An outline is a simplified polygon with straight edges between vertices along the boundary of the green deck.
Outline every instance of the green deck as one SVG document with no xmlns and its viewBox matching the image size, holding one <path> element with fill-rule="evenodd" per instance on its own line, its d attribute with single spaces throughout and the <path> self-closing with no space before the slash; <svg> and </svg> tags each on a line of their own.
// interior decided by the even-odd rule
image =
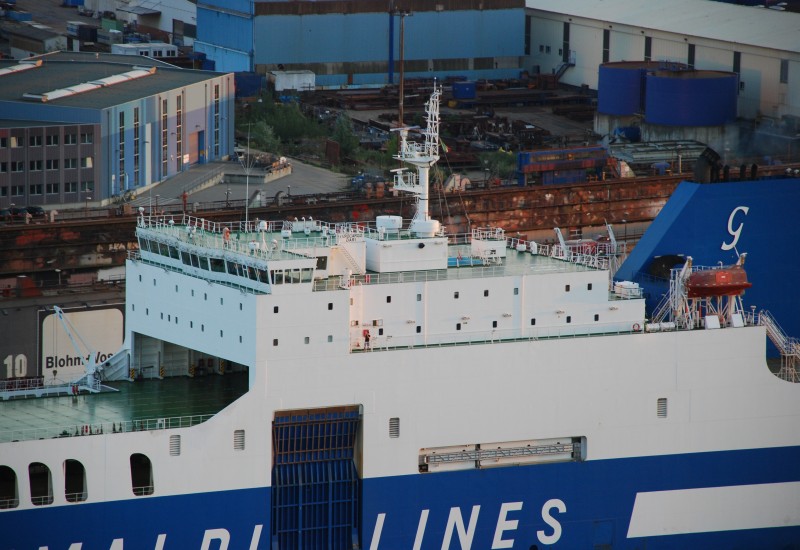
<svg viewBox="0 0 800 550">
<path fill-rule="evenodd" d="M 74 435 L 90 425 L 92 432 L 97 432 L 101 426 L 104 432 L 138 429 L 153 429 L 193 425 L 218 412 L 248 391 L 248 373 L 232 373 L 222 376 L 216 375 L 193 378 L 183 377 L 131 382 L 115 382 L 106 384 L 121 391 L 96 394 L 82 394 L 78 396 L 50 397 L 20 399 L 0 402 L 0 442 L 54 437 L 63 434 Z M 159 419 L 168 419 L 165 424 L 159 425 Z"/>
</svg>

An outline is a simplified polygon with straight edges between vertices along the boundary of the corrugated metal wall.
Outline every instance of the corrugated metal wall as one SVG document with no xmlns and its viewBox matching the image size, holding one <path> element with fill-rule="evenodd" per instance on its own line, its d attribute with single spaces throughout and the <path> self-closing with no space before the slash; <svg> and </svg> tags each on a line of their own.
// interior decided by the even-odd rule
<svg viewBox="0 0 800 550">
<path fill-rule="evenodd" d="M 317 83 L 321 85 L 358 84 L 382 84 L 386 82 L 388 70 L 390 18 L 387 13 L 358 13 L 352 14 L 302 15 L 273 15 L 256 17 L 255 63 L 270 71 L 281 64 L 287 69 L 310 69 L 318 75 Z M 524 19 L 521 8 L 501 10 L 437 12 L 433 11 L 417 13 L 405 20 L 405 55 L 407 76 L 444 76 L 456 74 L 473 78 L 485 78 L 518 76 L 520 58 L 524 53 Z M 394 18 L 394 60 L 399 60 L 399 18 Z"/>
</svg>

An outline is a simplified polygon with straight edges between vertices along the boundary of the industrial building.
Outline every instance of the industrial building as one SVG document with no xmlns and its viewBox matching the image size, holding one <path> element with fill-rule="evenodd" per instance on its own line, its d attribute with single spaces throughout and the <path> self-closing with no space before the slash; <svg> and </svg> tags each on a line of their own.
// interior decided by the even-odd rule
<svg viewBox="0 0 800 550">
<path fill-rule="evenodd" d="M 800 14 L 755 7 L 735 5 L 708 0 L 673 0 L 669 2 L 643 2 L 636 0 L 574 0 L 558 3 L 547 0 L 526 0 L 526 18 L 530 32 L 530 65 L 544 72 L 562 72 L 561 83 L 598 89 L 602 73 L 598 68 L 601 64 L 612 62 L 660 62 L 684 64 L 688 69 L 734 73 L 737 81 L 736 100 L 739 117 L 750 119 L 768 118 L 778 123 L 792 117 L 800 117 Z M 688 87 L 702 90 L 711 81 L 708 75 L 696 79 Z M 727 89 L 729 80 L 721 75 L 711 87 Z"/>
<path fill-rule="evenodd" d="M 210 0 L 197 5 L 198 36 L 194 44 L 195 51 L 205 54 L 221 71 L 255 71 L 263 74 L 277 70 L 309 70 L 315 73 L 318 87 L 380 85 L 398 81 L 400 60 L 402 55 L 406 78 L 461 76 L 471 79 L 518 77 L 527 55 L 524 0 L 442 0 L 435 2 L 413 0 L 393 2 L 373 0 L 295 1 Z"/>
<path fill-rule="evenodd" d="M 138 0 L 121 2 L 117 0 L 81 0 L 79 9 L 83 13 L 91 14 L 96 17 L 98 21 L 102 21 L 102 27 L 106 29 L 116 21 L 126 24 L 140 33 L 149 35 L 153 39 L 159 39 L 178 46 L 192 46 L 197 31 L 196 27 L 196 2 L 189 0 Z M 109 19 L 109 15 L 114 19 Z"/>
<path fill-rule="evenodd" d="M 177 174 L 192 164 L 227 158 L 233 151 L 234 78 L 232 74 L 182 69 L 142 56 L 60 52 L 20 61 L 0 60 L 0 206 L 19 205 L 51 205 L 105 200 L 130 190 L 140 192 L 152 184 Z"/>
</svg>

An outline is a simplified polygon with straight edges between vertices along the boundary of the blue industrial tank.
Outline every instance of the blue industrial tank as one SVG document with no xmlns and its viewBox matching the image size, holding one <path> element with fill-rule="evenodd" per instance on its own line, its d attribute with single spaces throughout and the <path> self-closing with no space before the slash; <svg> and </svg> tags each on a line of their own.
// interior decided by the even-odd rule
<svg viewBox="0 0 800 550">
<path fill-rule="evenodd" d="M 452 82 L 452 94 L 454 99 L 476 99 L 476 83 L 473 81 Z"/>
<path fill-rule="evenodd" d="M 645 119 L 647 123 L 671 126 L 714 126 L 728 124 L 736 119 L 737 109 L 738 78 L 735 73 L 716 71 L 659 71 L 646 75 Z"/>
<path fill-rule="evenodd" d="M 643 105 L 643 99 L 642 94 L 644 77 L 648 62 L 613 62 L 600 65 L 599 69 L 598 92 L 598 112 L 603 114 L 623 116 L 632 115 L 642 111 Z"/>
</svg>

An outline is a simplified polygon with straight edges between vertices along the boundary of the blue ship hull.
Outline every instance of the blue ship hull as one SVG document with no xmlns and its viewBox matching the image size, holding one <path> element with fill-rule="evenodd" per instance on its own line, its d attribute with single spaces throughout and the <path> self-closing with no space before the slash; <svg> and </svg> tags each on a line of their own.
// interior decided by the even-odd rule
<svg viewBox="0 0 800 550">
<path fill-rule="evenodd" d="M 695 265 L 715 266 L 721 262 L 726 265 L 736 263 L 739 253 L 747 253 L 746 271 L 753 286 L 745 292 L 745 306 L 769 310 L 788 336 L 800 337 L 800 317 L 797 313 L 800 302 L 800 257 L 795 251 L 800 241 L 800 224 L 796 223 L 797 209 L 800 204 L 800 178 L 778 178 L 751 181 L 711 184 L 681 183 L 621 267 L 615 278 L 639 282 L 644 287 L 650 312 L 668 290 L 668 279 L 654 276 L 651 270 L 655 258 L 679 254 L 692 257 Z"/>
<path fill-rule="evenodd" d="M 778 448 L 539 465 L 371 479 L 363 482 L 363 533 L 354 533 L 352 548 L 374 549 L 507 548 L 528 550 L 532 548 L 800 548 L 800 525 L 757 528 L 747 523 L 724 530 L 659 536 L 629 537 L 638 494 L 687 489 L 775 484 L 795 487 L 800 480 L 800 447 Z M 82 543 L 81 550 L 108 549 L 272 549 L 270 530 L 271 497 L 267 488 L 168 497 L 139 498 L 121 502 L 86 504 L 0 514 L 0 550 L 26 550 L 31 548 L 68 549 L 75 543 Z M 311 542 L 297 548 L 333 548 L 311 533 Z M 761 503 L 742 502 L 735 505 L 756 514 Z M 701 514 L 697 524 L 706 525 L 706 514 Z M 707 517 L 712 519 L 719 510 L 708 509 Z"/>
</svg>

